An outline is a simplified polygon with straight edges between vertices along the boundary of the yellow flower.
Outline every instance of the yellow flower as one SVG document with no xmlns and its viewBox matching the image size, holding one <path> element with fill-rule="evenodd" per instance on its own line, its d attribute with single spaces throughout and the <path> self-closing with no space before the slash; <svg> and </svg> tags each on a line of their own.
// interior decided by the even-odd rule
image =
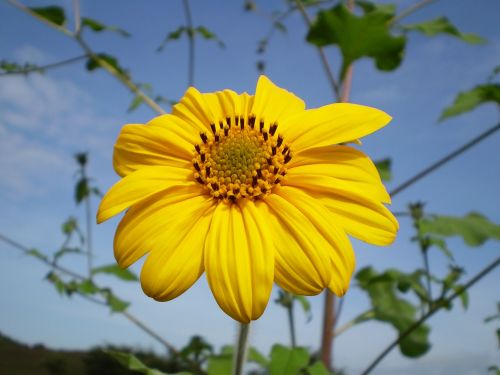
<svg viewBox="0 0 500 375">
<path fill-rule="evenodd" d="M 96 219 L 100 223 L 128 208 L 117 229 L 114 242 L 114 252 L 119 266 L 126 268 L 149 252 L 141 273 L 142 288 L 147 295 L 159 301 L 170 300 L 187 291 L 205 271 L 211 291 L 222 310 L 241 323 L 260 318 L 267 305 L 274 281 L 287 291 L 301 295 L 316 295 L 326 288 L 341 296 L 347 291 L 356 260 L 347 234 L 376 245 L 388 245 L 394 240 L 399 224 L 384 204 L 391 201 L 371 160 L 363 153 L 343 143 L 360 138 L 386 125 L 392 119 L 386 113 L 373 108 L 347 103 L 332 104 L 316 109 L 306 110 L 304 102 L 293 94 L 274 85 L 268 78 L 260 76 L 255 95 L 237 94 L 230 90 L 204 94 L 190 87 L 171 113 L 157 117 L 145 125 L 133 124 L 124 126 L 115 145 L 113 167 L 122 178 L 104 195 Z"/>
</svg>

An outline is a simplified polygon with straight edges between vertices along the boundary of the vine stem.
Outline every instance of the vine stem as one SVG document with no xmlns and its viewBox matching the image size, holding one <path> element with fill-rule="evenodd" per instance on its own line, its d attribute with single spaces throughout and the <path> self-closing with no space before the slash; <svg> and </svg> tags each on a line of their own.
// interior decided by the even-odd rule
<svg viewBox="0 0 500 375">
<path fill-rule="evenodd" d="M 239 323 L 239 328 L 237 340 L 236 349 L 233 356 L 233 368 L 232 375 L 242 375 L 247 353 L 248 345 L 248 340 L 250 328 L 250 323 Z"/>
<path fill-rule="evenodd" d="M 402 19 L 410 15 L 421 8 L 433 2 L 438 1 L 436 0 L 423 0 L 417 3 L 416 3 L 404 10 L 398 15 L 393 18 L 389 23 L 389 25 L 391 25 L 395 24 L 401 20 Z"/>
<path fill-rule="evenodd" d="M 294 305 L 293 298 L 290 306 L 287 307 L 288 318 L 290 334 L 291 343 L 291 347 L 294 348 L 296 347 L 296 335 L 295 331 L 294 314 Z"/>
<path fill-rule="evenodd" d="M 194 70 L 195 60 L 195 34 L 193 26 L 192 16 L 189 3 L 189 0 L 183 0 L 184 11 L 186 19 L 188 40 L 189 47 L 188 50 L 188 86 L 192 86 L 194 83 L 194 74 L 195 68 Z"/>
<path fill-rule="evenodd" d="M 446 306 L 490 272 L 500 265 L 500 257 L 499 257 L 487 266 L 449 297 L 441 303 L 434 306 L 416 322 L 415 322 L 401 334 L 378 356 L 375 359 L 360 375 L 366 375 L 370 373 L 386 355 L 394 349 L 398 344 L 439 310 Z"/>
<path fill-rule="evenodd" d="M 392 197 L 409 187 L 421 179 L 442 166 L 453 159 L 490 136 L 500 129 L 500 122 L 498 124 L 487 130 L 465 144 L 450 153 L 416 174 L 390 191 L 389 194 Z"/>
<path fill-rule="evenodd" d="M 341 96 L 340 88 L 338 83 L 333 74 L 327 58 L 323 48 L 321 47 L 317 47 L 318 53 L 322 64 L 326 74 L 334 95 L 337 100 L 340 100 Z M 310 27 L 312 26 L 312 22 L 308 15 L 304 6 L 301 0 L 296 0 L 297 7 L 307 25 Z"/>
<path fill-rule="evenodd" d="M 87 58 L 87 54 L 82 55 L 63 60 L 53 63 L 41 66 L 36 66 L 25 68 L 19 69 L 21 70 L 1 72 L 0 76 L 21 75 L 25 75 L 34 72 L 38 72 L 42 73 L 46 70 L 59 67 L 80 61 Z"/>
</svg>

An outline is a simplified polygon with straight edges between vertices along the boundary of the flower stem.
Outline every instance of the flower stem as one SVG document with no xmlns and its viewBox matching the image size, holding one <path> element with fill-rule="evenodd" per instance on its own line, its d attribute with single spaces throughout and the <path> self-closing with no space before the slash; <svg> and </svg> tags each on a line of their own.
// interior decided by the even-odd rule
<svg viewBox="0 0 500 375">
<path fill-rule="evenodd" d="M 191 12 L 189 2 L 188 0 L 183 0 L 184 11 L 186 19 L 187 31 L 189 48 L 188 57 L 188 86 L 192 86 L 194 83 L 194 75 L 195 53 L 195 32 L 193 24 Z"/>
<path fill-rule="evenodd" d="M 287 307 L 288 318 L 290 334 L 291 342 L 291 347 L 294 348 L 296 347 L 296 336 L 295 332 L 294 313 L 294 307 L 293 298 L 290 306 Z"/>
<path fill-rule="evenodd" d="M 238 329 L 239 327 L 236 349 L 233 355 L 233 368 L 232 375 L 243 375 L 243 369 L 246 358 L 247 351 L 248 345 L 248 340 L 250 328 L 250 323 L 240 323 Z"/>
</svg>

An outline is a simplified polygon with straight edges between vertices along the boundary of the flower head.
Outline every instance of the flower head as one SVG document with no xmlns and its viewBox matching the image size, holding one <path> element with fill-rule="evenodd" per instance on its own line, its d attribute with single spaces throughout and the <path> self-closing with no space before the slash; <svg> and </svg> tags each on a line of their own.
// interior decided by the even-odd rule
<svg viewBox="0 0 500 375">
<path fill-rule="evenodd" d="M 114 244 L 115 256 L 120 267 L 127 267 L 149 252 L 141 273 L 142 288 L 147 295 L 159 301 L 171 300 L 186 291 L 204 272 L 217 303 L 228 315 L 244 323 L 259 318 L 267 305 L 274 281 L 288 292 L 303 295 L 315 295 L 328 288 L 338 295 L 346 293 L 355 264 L 355 259 L 348 235 L 376 245 L 388 245 L 394 240 L 399 224 L 384 204 L 391 201 L 371 160 L 360 151 L 344 144 L 378 130 L 390 121 L 390 116 L 377 109 L 348 103 L 331 104 L 317 109 L 306 110 L 304 102 L 293 94 L 274 85 L 268 78 L 260 76 L 255 95 L 237 94 L 230 90 L 203 94 L 190 87 L 171 113 L 154 118 L 147 125 L 135 124 L 124 126 L 115 145 L 114 166 L 121 179 L 105 194 L 98 211 L 97 219 L 100 223 L 128 208 L 117 229 Z"/>
</svg>

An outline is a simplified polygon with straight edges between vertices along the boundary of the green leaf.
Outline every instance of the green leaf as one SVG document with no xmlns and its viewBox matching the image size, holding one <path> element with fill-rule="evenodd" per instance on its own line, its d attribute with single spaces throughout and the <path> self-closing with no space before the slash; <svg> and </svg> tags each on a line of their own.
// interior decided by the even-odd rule
<svg viewBox="0 0 500 375">
<path fill-rule="evenodd" d="M 188 28 L 184 26 L 180 26 L 175 30 L 167 34 L 167 35 L 157 49 L 157 51 L 162 51 L 168 42 L 172 41 L 177 40 L 185 33 L 187 33 L 188 29 Z"/>
<path fill-rule="evenodd" d="M 81 177 L 75 186 L 75 200 L 77 204 L 81 203 L 83 200 L 89 196 L 90 190 L 88 184 L 88 179 L 84 177 Z"/>
<path fill-rule="evenodd" d="M 59 259 L 65 255 L 70 253 L 75 254 L 83 254 L 83 252 L 78 248 L 69 248 L 65 247 L 67 248 L 63 248 L 58 251 L 54 253 L 53 258 L 53 262 L 56 263 Z"/>
<path fill-rule="evenodd" d="M 26 252 L 26 254 L 34 257 L 44 261 L 48 261 L 48 257 L 37 249 L 33 248 Z"/>
<path fill-rule="evenodd" d="M 392 160 L 389 158 L 385 158 L 374 163 L 379 173 L 380 177 L 383 181 L 390 181 L 392 178 L 392 174 L 391 170 Z"/>
<path fill-rule="evenodd" d="M 117 264 L 110 264 L 112 265 L 108 265 L 97 267 L 93 269 L 92 270 L 92 275 L 103 273 L 116 276 L 117 277 L 125 281 L 138 281 L 138 277 L 133 273 L 129 270 L 125 269 L 121 269 Z"/>
<path fill-rule="evenodd" d="M 108 31 L 115 32 L 119 34 L 124 37 L 130 37 L 130 34 L 126 31 L 118 27 L 114 26 L 108 26 L 100 22 L 90 18 L 84 17 L 83 16 L 81 20 L 82 24 L 82 27 L 87 27 L 91 29 L 92 31 L 97 32 Z"/>
<path fill-rule="evenodd" d="M 11 73 L 28 74 L 33 72 L 42 73 L 45 71 L 42 67 L 29 63 L 19 64 L 15 62 L 11 62 L 6 60 L 0 60 L 0 73 Z"/>
<path fill-rule="evenodd" d="M 64 9 L 60 7 L 56 6 L 50 6 L 46 7 L 34 7 L 28 8 L 33 12 L 39 16 L 59 26 L 63 26 L 66 20 L 65 15 Z"/>
<path fill-rule="evenodd" d="M 79 293 L 86 295 L 91 295 L 99 292 L 101 290 L 90 280 L 88 279 L 81 282 L 77 285 L 77 289 Z"/>
<path fill-rule="evenodd" d="M 441 216 L 436 215 L 429 218 L 423 219 L 420 223 L 420 232 L 423 234 L 435 234 L 443 237 L 456 236 L 461 236 L 468 246 L 480 246 L 489 239 L 500 240 L 500 226 L 490 221 L 484 216 L 475 212 L 473 212 L 463 217 Z"/>
<path fill-rule="evenodd" d="M 293 295 L 293 299 L 297 301 L 298 301 L 302 308 L 302 309 L 306 315 L 306 319 L 308 323 L 310 321 L 312 320 L 312 315 L 311 306 L 309 301 L 305 296 Z"/>
<path fill-rule="evenodd" d="M 474 34 L 468 33 L 463 33 L 456 28 L 446 17 L 440 17 L 435 19 L 428 21 L 403 26 L 403 29 L 409 31 L 417 31 L 431 37 L 436 35 L 445 33 L 456 37 L 468 43 L 475 44 L 481 44 L 486 43 L 486 40 L 479 36 Z"/>
<path fill-rule="evenodd" d="M 124 301 L 117 297 L 111 292 L 108 290 L 104 292 L 106 299 L 107 306 L 108 304 L 109 308 L 110 306 L 111 312 L 122 312 L 126 310 L 130 304 L 129 302 Z"/>
<path fill-rule="evenodd" d="M 73 233 L 78 227 L 78 225 L 77 220 L 73 217 L 69 217 L 62 225 L 61 230 L 62 228 L 62 232 L 66 235 L 69 235 Z"/>
<path fill-rule="evenodd" d="M 474 109 L 480 105 L 489 102 L 493 102 L 500 106 L 500 84 L 495 84 L 491 83 L 489 84 L 479 85 L 468 91 L 459 93 L 452 104 L 443 111 L 438 121 L 442 121 L 450 117 L 456 116 Z"/>
<path fill-rule="evenodd" d="M 203 26 L 198 26 L 195 30 L 195 32 L 199 34 L 202 37 L 207 40 L 211 40 L 215 41 L 218 45 L 219 47 L 224 48 L 225 48 L 225 46 L 224 42 L 217 37 L 217 35 L 212 32 L 205 27 Z"/>
<path fill-rule="evenodd" d="M 128 73 L 125 69 L 121 67 L 116 57 L 103 53 L 96 55 L 98 59 L 90 58 L 87 61 L 86 68 L 89 72 L 102 67 L 100 61 L 105 62 L 103 63 L 110 65 L 114 69 L 120 74 L 128 78 Z"/>
<path fill-rule="evenodd" d="M 272 347 L 270 356 L 271 358 L 269 366 L 269 375 L 298 375 L 300 371 L 306 367 L 309 361 L 309 354 L 305 348 L 290 348 L 277 344 Z"/>
<path fill-rule="evenodd" d="M 138 108 L 143 102 L 143 97 L 136 95 L 133 99 L 128 108 L 127 109 L 128 112 L 131 112 Z"/>
<path fill-rule="evenodd" d="M 312 365 L 308 367 L 307 366 L 307 371 L 308 375 L 331 375 L 331 374 L 321 361 L 317 361 Z"/>
<path fill-rule="evenodd" d="M 359 0 L 355 3 L 362 8 L 365 14 L 370 13 L 376 12 L 381 14 L 385 14 L 390 18 L 394 17 L 396 10 L 396 5 L 394 4 L 379 4 L 368 1 Z"/>
<path fill-rule="evenodd" d="M 452 288 L 455 292 L 460 292 L 459 298 L 460 298 L 462 305 L 462 306 L 465 311 L 468 307 L 469 303 L 469 295 L 467 291 L 463 289 L 465 287 L 464 286 L 460 284 L 455 284 L 457 285 L 453 285 Z"/>
<path fill-rule="evenodd" d="M 411 287 L 415 288 L 415 284 L 416 274 L 407 275 L 397 270 L 389 270 L 380 274 L 370 267 L 366 267 L 358 272 L 356 276 L 360 287 L 368 293 L 371 301 L 374 319 L 388 323 L 394 327 L 400 335 L 406 331 L 416 320 L 416 308 L 408 301 L 399 297 L 396 293 L 398 289 L 403 291 L 407 288 Z M 430 346 L 428 339 L 429 327 L 421 325 L 406 337 L 399 342 L 399 347 L 403 355 L 410 357 L 417 357 L 423 355 L 429 350 Z M 406 287 L 401 285 L 402 281 L 408 283 Z M 423 287 L 419 285 L 417 290 Z"/>
<path fill-rule="evenodd" d="M 429 245 L 432 245 L 439 249 L 447 258 L 453 261 L 454 261 L 453 253 L 451 251 L 447 246 L 446 241 L 442 238 L 437 237 L 433 236 L 428 236 L 427 239 Z"/>
<path fill-rule="evenodd" d="M 149 375 L 192 375 L 191 373 L 185 372 L 178 373 L 174 374 L 168 374 L 155 369 L 152 369 L 145 365 L 145 364 L 132 354 L 128 353 L 110 350 L 104 350 L 105 353 L 109 355 L 115 359 L 124 367 L 130 370 L 138 372 L 142 374 Z"/>
<path fill-rule="evenodd" d="M 222 348 L 222 349 L 220 354 L 216 355 L 210 356 L 208 360 L 207 373 L 209 375 L 232 375 L 233 358 L 232 360 L 233 354 L 233 350 L 232 346 L 226 346 Z"/>
<path fill-rule="evenodd" d="M 262 368 L 266 368 L 269 364 L 269 360 L 261 353 L 254 347 L 250 347 L 248 351 L 248 355 L 247 359 L 249 362 L 253 362 L 259 364 Z"/>
<path fill-rule="evenodd" d="M 319 12 L 317 19 L 311 27 L 307 36 L 307 41 L 317 46 L 338 45 L 343 56 L 341 75 L 343 79 L 348 66 L 355 61 L 363 57 L 373 58 L 378 69 L 388 71 L 396 69 L 402 61 L 406 40 L 405 36 L 391 36 L 388 21 L 394 16 L 385 9 L 376 8 L 372 11 L 362 16 L 357 16 L 349 11 L 342 3 L 330 9 Z"/>
</svg>

